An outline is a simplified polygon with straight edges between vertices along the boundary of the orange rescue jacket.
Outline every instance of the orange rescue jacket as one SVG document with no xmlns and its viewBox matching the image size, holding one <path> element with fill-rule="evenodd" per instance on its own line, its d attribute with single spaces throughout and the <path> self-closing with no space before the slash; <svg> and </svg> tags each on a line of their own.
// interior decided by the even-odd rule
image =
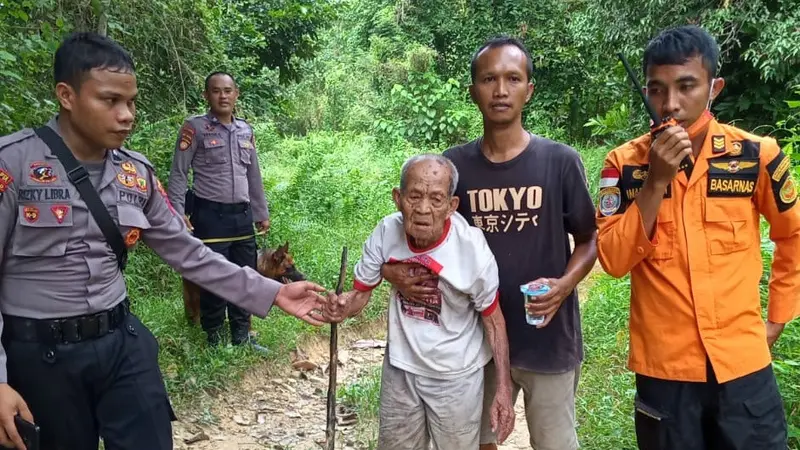
<svg viewBox="0 0 800 450">
<path fill-rule="evenodd" d="M 776 323 L 787 323 L 800 314 L 800 210 L 789 157 L 782 152 L 774 139 L 759 137 L 712 120 L 689 179 L 681 170 L 669 186 L 659 209 L 653 239 L 648 239 L 635 198 L 648 174 L 648 154 L 651 137 L 644 135 L 613 150 L 607 155 L 602 172 L 598 210 L 598 260 L 611 276 L 622 277 L 630 272 L 631 286 L 629 369 L 643 375 L 676 381 L 706 381 L 706 357 L 710 360 L 719 382 L 729 381 L 766 367 L 771 361 L 761 309 L 759 283 L 762 273 L 760 214 L 770 223 L 770 237 L 775 246 L 769 289 L 768 319 Z"/>
</svg>

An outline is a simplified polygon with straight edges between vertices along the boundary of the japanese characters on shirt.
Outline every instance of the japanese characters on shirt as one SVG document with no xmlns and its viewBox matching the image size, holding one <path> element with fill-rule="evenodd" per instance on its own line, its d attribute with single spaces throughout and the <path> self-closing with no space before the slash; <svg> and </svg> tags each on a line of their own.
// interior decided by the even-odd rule
<svg viewBox="0 0 800 450">
<path fill-rule="evenodd" d="M 541 186 L 518 186 L 520 187 L 476 189 L 466 191 L 469 201 L 469 206 L 472 222 L 475 226 L 488 233 L 517 233 L 531 227 L 538 227 L 538 221 L 539 215 L 535 212 L 541 208 L 543 199 L 543 190 Z"/>
</svg>

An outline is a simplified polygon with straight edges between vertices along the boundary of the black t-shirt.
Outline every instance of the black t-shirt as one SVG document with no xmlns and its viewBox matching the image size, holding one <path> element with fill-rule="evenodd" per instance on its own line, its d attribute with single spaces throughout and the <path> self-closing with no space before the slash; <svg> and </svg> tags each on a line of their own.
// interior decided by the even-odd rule
<svg viewBox="0 0 800 450">
<path fill-rule="evenodd" d="M 544 373 L 562 373 L 573 369 L 583 358 L 583 345 L 577 292 L 573 291 L 566 299 L 548 326 L 540 329 L 526 323 L 524 308 L 524 298 L 519 286 L 541 277 L 560 278 L 565 272 L 571 253 L 568 234 L 588 234 L 596 229 L 594 203 L 588 190 L 585 171 L 578 152 L 571 147 L 531 134 L 531 141 L 523 152 L 512 160 L 502 163 L 492 163 L 480 151 L 481 138 L 445 151 L 444 155 L 452 161 L 460 172 L 456 195 L 461 199 L 458 211 L 472 225 L 482 229 L 498 263 L 500 283 L 500 303 L 507 326 L 512 367 Z"/>
</svg>

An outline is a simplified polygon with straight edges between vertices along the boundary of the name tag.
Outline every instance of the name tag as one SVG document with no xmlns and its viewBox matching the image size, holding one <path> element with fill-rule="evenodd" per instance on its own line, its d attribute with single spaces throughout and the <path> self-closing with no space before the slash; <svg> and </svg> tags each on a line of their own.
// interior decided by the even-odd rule
<svg viewBox="0 0 800 450">
<path fill-rule="evenodd" d="M 758 179 L 759 163 L 759 159 L 729 158 L 716 158 L 709 161 L 707 196 L 712 197 L 750 197 L 754 194 Z"/>
<path fill-rule="evenodd" d="M 648 176 L 649 172 L 649 164 L 643 165 L 623 165 L 622 177 L 620 183 L 626 202 L 632 202 L 642 189 L 644 183 Z M 671 198 L 671 183 L 667 188 L 663 198 Z"/>
<path fill-rule="evenodd" d="M 147 197 L 140 194 L 123 189 L 118 189 L 118 202 L 121 203 L 133 204 L 140 208 L 144 208 L 145 204 L 147 200 Z"/>
<path fill-rule="evenodd" d="M 18 193 L 19 197 L 19 201 L 26 202 L 36 202 L 59 201 L 67 201 L 71 200 L 69 189 L 62 187 L 54 187 L 50 188 L 20 188 Z"/>
</svg>

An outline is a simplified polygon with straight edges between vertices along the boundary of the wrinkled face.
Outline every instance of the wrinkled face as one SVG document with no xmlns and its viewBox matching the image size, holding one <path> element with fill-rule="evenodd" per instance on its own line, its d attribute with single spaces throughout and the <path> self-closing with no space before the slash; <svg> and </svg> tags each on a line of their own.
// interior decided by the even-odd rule
<svg viewBox="0 0 800 450">
<path fill-rule="evenodd" d="M 454 213 L 458 206 L 458 197 L 450 196 L 449 190 L 451 173 L 448 166 L 435 161 L 420 161 L 408 168 L 405 190 L 393 189 L 394 200 L 398 210 L 402 212 L 405 232 L 412 239 L 412 243 L 417 247 L 426 247 L 436 242 L 443 234 L 446 220 Z"/>
<path fill-rule="evenodd" d="M 212 77 L 209 81 L 208 89 L 205 93 L 206 100 L 208 101 L 211 112 L 218 116 L 226 116 L 232 113 L 238 98 L 239 93 L 234 81 L 229 75 L 219 74 Z"/>
<path fill-rule="evenodd" d="M 56 93 L 63 109 L 69 112 L 70 124 L 86 142 L 96 148 L 109 149 L 120 148 L 132 129 L 135 117 L 135 100 L 138 92 L 136 74 L 106 69 L 93 69 L 85 74 L 78 90 L 63 81 L 56 86 Z"/>
<path fill-rule="evenodd" d="M 297 281 L 303 281 L 306 279 L 305 275 L 296 268 L 294 263 L 292 254 L 288 252 L 288 242 L 276 250 L 266 249 L 259 250 L 258 257 L 257 270 L 261 275 L 286 284 Z"/>
<path fill-rule="evenodd" d="M 649 65 L 647 71 L 645 92 L 654 109 L 662 118 L 671 116 L 684 128 L 691 126 L 704 112 L 710 97 L 711 81 L 707 70 L 703 64 L 701 56 L 694 56 L 681 65 Z M 714 81 L 713 97 L 717 96 L 725 83 L 723 79 L 719 78 Z"/>
<path fill-rule="evenodd" d="M 527 59 L 525 53 L 514 45 L 505 45 L 500 47 L 484 49 L 479 55 L 476 61 L 476 73 L 474 83 L 470 88 L 470 94 L 481 112 L 486 123 L 507 124 L 521 119 L 522 110 L 530 98 L 533 92 L 533 84 L 528 80 L 527 71 Z"/>
</svg>

